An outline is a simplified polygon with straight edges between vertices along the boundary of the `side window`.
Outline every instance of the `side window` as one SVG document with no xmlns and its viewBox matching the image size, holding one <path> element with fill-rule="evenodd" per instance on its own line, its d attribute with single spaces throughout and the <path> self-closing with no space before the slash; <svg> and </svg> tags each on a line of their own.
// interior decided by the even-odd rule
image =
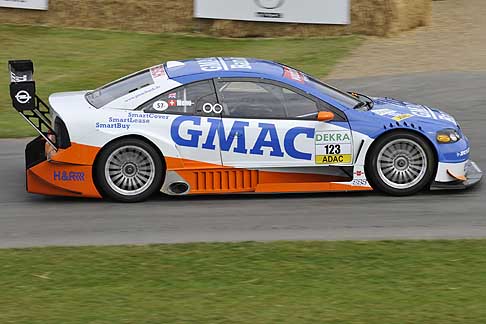
<svg viewBox="0 0 486 324">
<path fill-rule="evenodd" d="M 286 118 L 285 108 L 283 104 L 284 100 L 282 88 L 276 86 L 271 84 L 245 81 L 236 81 L 232 82 L 218 82 L 218 91 L 223 100 L 224 112 L 225 116 L 240 118 Z"/>
<path fill-rule="evenodd" d="M 139 108 L 145 112 L 155 113 L 184 114 L 192 115 L 202 111 L 204 104 L 208 103 L 215 104 L 217 101 L 213 88 L 211 80 L 207 80 L 194 83 L 171 90 L 147 102 Z"/>
<path fill-rule="evenodd" d="M 303 119 L 315 119 L 318 113 L 317 103 L 291 90 L 273 84 L 262 82 L 240 81 L 222 82 L 218 83 L 218 92 L 223 99 L 224 115 L 229 117 L 244 118 L 265 118 L 270 119 L 274 118 Z"/>
<path fill-rule="evenodd" d="M 318 108 L 316 102 L 292 91 L 283 87 L 284 96 L 287 113 L 287 117 L 290 119 L 309 119 L 316 120 L 318 112 Z"/>
</svg>

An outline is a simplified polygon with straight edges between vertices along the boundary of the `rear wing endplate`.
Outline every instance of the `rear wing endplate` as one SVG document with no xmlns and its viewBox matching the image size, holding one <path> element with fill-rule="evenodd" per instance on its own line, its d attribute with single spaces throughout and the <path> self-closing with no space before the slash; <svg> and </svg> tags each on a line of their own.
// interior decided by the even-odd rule
<svg viewBox="0 0 486 324">
<path fill-rule="evenodd" d="M 57 150 L 57 145 L 47 136 L 50 134 L 56 135 L 50 119 L 50 107 L 36 95 L 36 85 L 33 77 L 34 71 L 33 61 L 29 60 L 13 60 L 8 62 L 8 66 L 10 75 L 10 94 L 13 106 L 19 113 L 53 148 Z"/>
</svg>

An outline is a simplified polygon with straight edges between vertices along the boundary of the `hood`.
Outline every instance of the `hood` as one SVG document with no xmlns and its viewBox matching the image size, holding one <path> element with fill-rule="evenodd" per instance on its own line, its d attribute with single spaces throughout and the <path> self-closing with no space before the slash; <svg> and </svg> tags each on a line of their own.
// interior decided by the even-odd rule
<svg viewBox="0 0 486 324">
<path fill-rule="evenodd" d="M 418 118 L 424 121 L 441 121 L 449 126 L 457 126 L 456 120 L 450 115 L 437 109 L 430 108 L 426 106 L 405 102 L 390 98 L 372 98 L 375 103 L 371 112 L 384 117 L 389 118 L 395 121 L 402 121 L 411 118 Z"/>
</svg>

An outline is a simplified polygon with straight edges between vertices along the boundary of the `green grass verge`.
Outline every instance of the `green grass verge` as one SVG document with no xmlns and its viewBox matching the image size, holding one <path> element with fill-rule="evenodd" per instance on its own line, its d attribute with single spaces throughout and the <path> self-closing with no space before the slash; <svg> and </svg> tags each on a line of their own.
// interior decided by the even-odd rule
<svg viewBox="0 0 486 324">
<path fill-rule="evenodd" d="M 45 99 L 51 93 L 56 92 L 91 89 L 138 70 L 167 61 L 197 57 L 220 56 L 236 56 L 264 58 L 282 62 L 296 67 L 320 77 L 325 76 L 336 62 L 360 44 L 360 38 L 354 37 L 292 39 L 222 39 L 198 36 L 170 34 L 152 34 L 39 27 L 29 27 L 0 25 L 0 64 L 6 66 L 8 59 L 31 58 L 36 66 L 35 75 L 39 95 Z M 32 135 L 35 133 L 12 108 L 8 91 L 9 78 L 5 67 L 0 78 L 0 137 L 19 137 Z"/>
<path fill-rule="evenodd" d="M 429 324 L 458 323 L 484 323 L 486 319 L 486 240 L 457 241 L 324 242 L 297 242 L 165 245 L 105 247 L 47 248 L 12 250 L 0 250 L 0 323 L 262 323 L 425 323 Z"/>
</svg>

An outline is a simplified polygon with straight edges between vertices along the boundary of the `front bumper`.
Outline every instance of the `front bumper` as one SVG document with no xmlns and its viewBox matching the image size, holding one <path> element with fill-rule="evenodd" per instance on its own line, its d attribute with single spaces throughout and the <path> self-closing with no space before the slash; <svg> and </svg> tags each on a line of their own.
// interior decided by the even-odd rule
<svg viewBox="0 0 486 324">
<path fill-rule="evenodd" d="M 465 180 L 459 180 L 447 182 L 440 182 L 436 181 L 432 184 L 431 189 L 432 190 L 457 189 L 466 189 L 476 185 L 480 183 L 482 179 L 483 174 L 482 170 L 478 167 L 476 163 L 472 161 L 468 161 L 465 166 Z"/>
</svg>

